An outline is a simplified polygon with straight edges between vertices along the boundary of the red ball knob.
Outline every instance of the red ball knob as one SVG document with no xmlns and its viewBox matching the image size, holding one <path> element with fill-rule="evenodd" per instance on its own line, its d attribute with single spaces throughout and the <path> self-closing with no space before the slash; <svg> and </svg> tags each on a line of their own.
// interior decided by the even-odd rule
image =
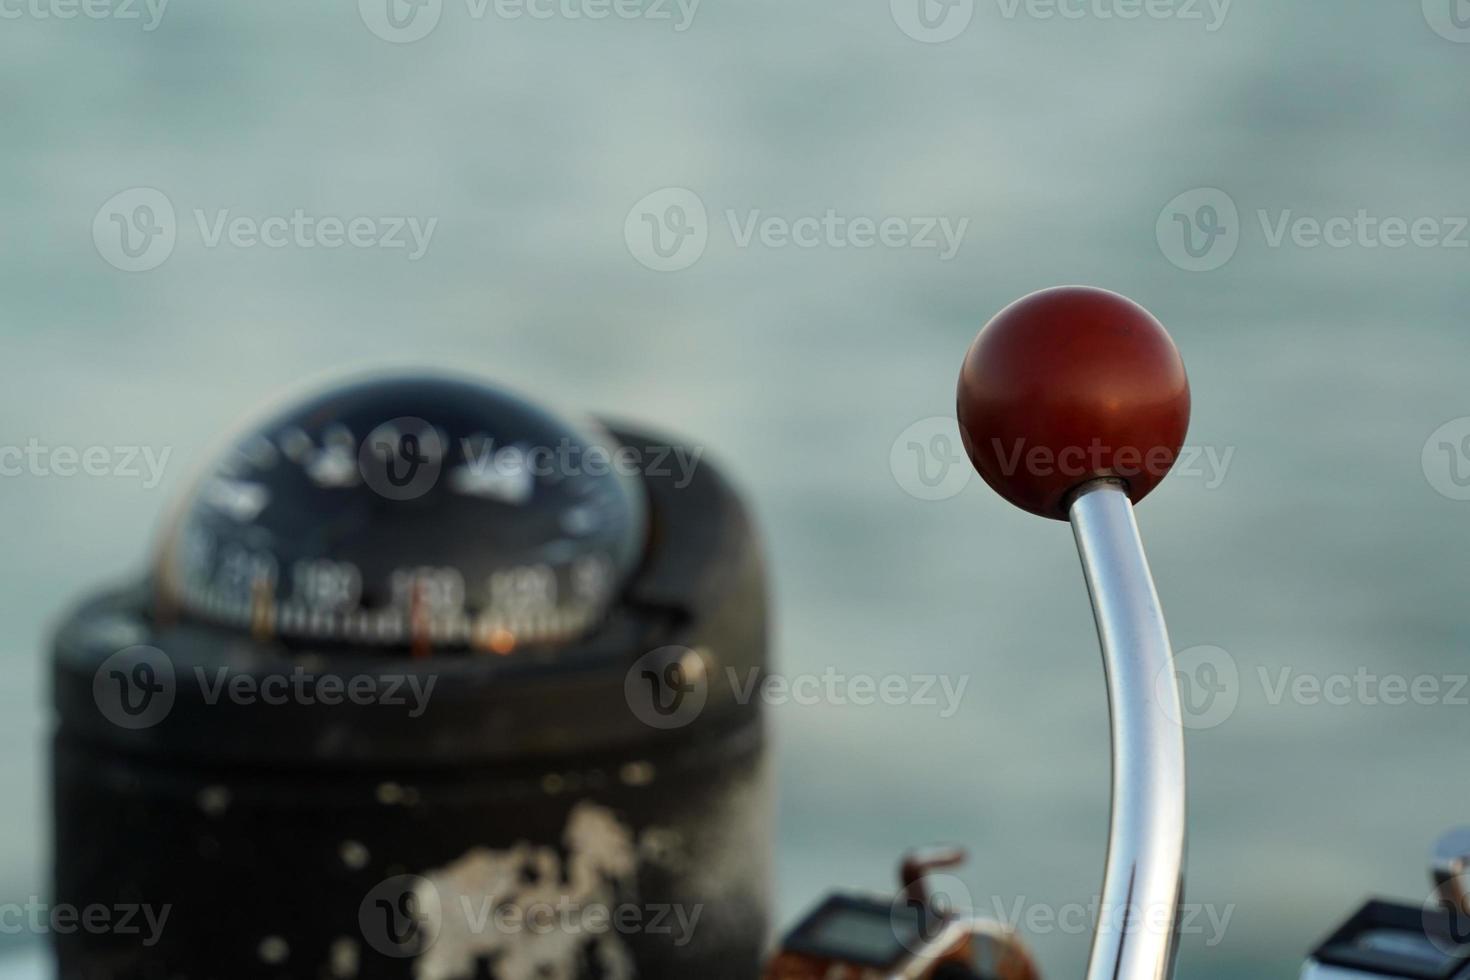
<svg viewBox="0 0 1470 980">
<path fill-rule="evenodd" d="M 1067 497 L 1079 486 L 1101 477 L 1121 480 L 1134 504 L 1148 494 L 1172 467 L 1185 438 L 1190 412 L 1190 390 L 1181 356 L 1163 326 L 1141 306 L 1117 294 L 1097 288 L 1071 286 L 1049 289 L 1026 296 L 1003 310 L 981 330 L 966 355 L 958 384 L 957 409 L 963 443 L 976 469 L 990 486 L 1015 505 L 1042 516 L 1066 520 Z"/>
</svg>

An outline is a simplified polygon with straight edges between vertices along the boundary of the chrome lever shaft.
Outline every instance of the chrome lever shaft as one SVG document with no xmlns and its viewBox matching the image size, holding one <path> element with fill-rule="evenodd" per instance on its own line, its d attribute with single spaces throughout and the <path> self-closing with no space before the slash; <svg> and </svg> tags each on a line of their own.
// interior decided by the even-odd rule
<svg viewBox="0 0 1470 980">
<path fill-rule="evenodd" d="M 1165 623 L 1128 496 L 1116 481 L 1098 480 L 1084 486 L 1070 502 L 1069 513 L 1093 608 L 1106 673 L 1111 717 L 1112 791 L 1110 830 L 1099 917 L 1089 959 L 1087 980 L 1164 980 L 1173 976 L 1180 904 L 1182 900 L 1186 835 L 1186 772 L 1178 687 Z"/>
</svg>

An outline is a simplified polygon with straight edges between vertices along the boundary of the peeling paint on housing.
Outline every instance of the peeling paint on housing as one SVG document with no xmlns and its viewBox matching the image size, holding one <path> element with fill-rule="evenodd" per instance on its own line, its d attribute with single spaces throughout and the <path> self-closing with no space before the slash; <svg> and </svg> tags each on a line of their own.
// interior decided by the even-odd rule
<svg viewBox="0 0 1470 980">
<path fill-rule="evenodd" d="M 514 921 L 525 922 L 525 913 L 532 908 L 611 908 L 636 888 L 637 849 L 633 833 L 606 807 L 583 801 L 571 810 L 563 837 L 566 861 L 555 848 L 519 842 L 508 850 L 474 848 L 448 866 L 425 873 L 419 889 L 438 893 L 419 896 L 421 908 L 439 907 L 443 920 L 436 941 L 414 962 L 414 980 L 453 980 L 473 976 L 478 958 L 491 958 L 501 977 L 537 977 L 546 980 L 575 980 L 585 952 L 597 958 L 607 980 L 631 980 L 633 964 L 621 937 L 613 930 L 594 934 L 562 929 L 500 929 L 489 914 L 498 908 L 514 907 L 520 914 Z"/>
</svg>

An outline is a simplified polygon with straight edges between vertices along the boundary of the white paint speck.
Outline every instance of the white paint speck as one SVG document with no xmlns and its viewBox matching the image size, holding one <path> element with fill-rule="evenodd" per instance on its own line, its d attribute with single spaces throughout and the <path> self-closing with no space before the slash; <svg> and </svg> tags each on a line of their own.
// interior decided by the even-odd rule
<svg viewBox="0 0 1470 980">
<path fill-rule="evenodd" d="M 370 853 L 367 847 L 360 842 L 353 840 L 344 840 L 340 846 L 339 854 L 344 866 L 354 870 L 360 870 L 368 865 L 370 858 Z"/>
<path fill-rule="evenodd" d="M 258 948 L 258 954 L 261 961 L 267 964 L 276 965 L 284 963 L 289 957 L 289 946 L 283 938 L 272 935 L 262 939 Z"/>
<path fill-rule="evenodd" d="M 232 801 L 232 795 L 226 787 L 216 785 L 204 788 L 197 794 L 197 802 L 201 810 L 208 815 L 216 817 L 221 815 L 227 811 Z"/>
<path fill-rule="evenodd" d="M 645 786 L 651 784 L 656 776 L 656 769 L 651 763 L 644 761 L 626 763 L 620 770 L 620 777 L 623 783 L 629 786 Z"/>
<path fill-rule="evenodd" d="M 563 834 L 564 858 L 557 848 L 520 842 L 506 851 L 474 848 L 449 865 L 426 873 L 421 887 L 438 901 L 420 900 L 420 907 L 477 907 L 492 895 L 502 906 L 520 909 L 522 922 L 530 908 L 613 908 L 620 893 L 626 894 L 636 883 L 636 843 L 632 832 L 610 809 L 584 801 L 574 806 Z M 595 954 L 606 980 L 631 980 L 634 974 L 632 958 L 618 933 L 590 934 L 580 929 L 509 929 L 474 927 L 473 916 L 443 916 L 436 941 L 414 963 L 415 980 L 455 980 L 472 974 L 479 957 L 494 958 L 501 976 L 566 978 L 576 975 L 578 963 L 587 951 Z M 526 869 L 536 871 L 527 881 Z"/>
<path fill-rule="evenodd" d="M 341 937 L 333 941 L 329 951 L 330 967 L 333 976 L 339 978 L 351 978 L 357 976 L 359 965 L 359 952 L 357 943 L 349 938 Z"/>
</svg>

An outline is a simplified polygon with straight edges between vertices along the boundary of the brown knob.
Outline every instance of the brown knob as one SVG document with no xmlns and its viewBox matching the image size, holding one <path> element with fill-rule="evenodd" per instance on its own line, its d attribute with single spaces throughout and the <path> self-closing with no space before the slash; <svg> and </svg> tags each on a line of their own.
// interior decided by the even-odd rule
<svg viewBox="0 0 1470 980">
<path fill-rule="evenodd" d="M 969 457 L 987 483 L 1010 502 L 1036 514 L 1065 520 L 1068 496 L 1079 486 L 1100 478 L 1120 479 L 1134 504 L 1148 494 L 1173 466 L 1186 434 L 1190 412 L 1190 388 L 1180 354 L 1162 325 L 1142 307 L 1118 294 L 1092 287 L 1064 286 L 1033 293 L 1006 307 L 980 331 L 965 357 L 957 392 L 958 425 Z"/>
</svg>

